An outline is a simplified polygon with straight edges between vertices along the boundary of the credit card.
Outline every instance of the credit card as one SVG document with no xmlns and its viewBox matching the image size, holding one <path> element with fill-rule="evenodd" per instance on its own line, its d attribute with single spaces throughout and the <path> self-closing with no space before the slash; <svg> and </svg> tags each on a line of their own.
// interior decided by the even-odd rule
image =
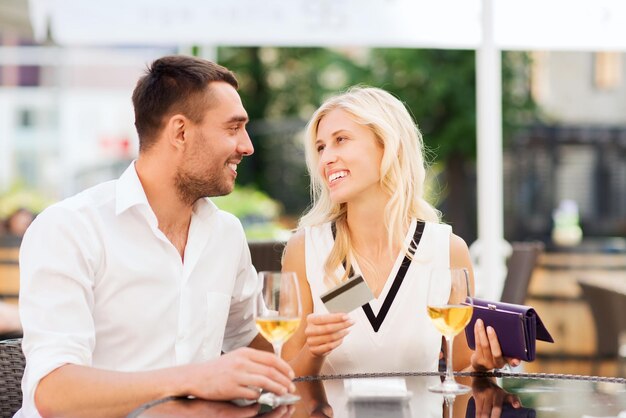
<svg viewBox="0 0 626 418">
<path fill-rule="evenodd" d="M 362 276 L 356 276 L 349 279 L 345 282 L 329 290 L 320 296 L 326 307 L 331 313 L 340 312 L 347 313 L 362 306 L 374 298 L 373 294 L 367 285 Z"/>
</svg>

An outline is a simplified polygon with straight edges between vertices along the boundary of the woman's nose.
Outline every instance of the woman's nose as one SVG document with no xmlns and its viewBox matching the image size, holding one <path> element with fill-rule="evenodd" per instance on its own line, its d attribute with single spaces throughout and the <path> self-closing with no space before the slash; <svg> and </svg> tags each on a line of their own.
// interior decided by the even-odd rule
<svg viewBox="0 0 626 418">
<path fill-rule="evenodd" d="M 321 154 L 320 161 L 321 164 L 326 165 L 334 162 L 337 160 L 337 156 L 333 149 L 330 147 L 326 147 L 322 152 Z"/>
</svg>

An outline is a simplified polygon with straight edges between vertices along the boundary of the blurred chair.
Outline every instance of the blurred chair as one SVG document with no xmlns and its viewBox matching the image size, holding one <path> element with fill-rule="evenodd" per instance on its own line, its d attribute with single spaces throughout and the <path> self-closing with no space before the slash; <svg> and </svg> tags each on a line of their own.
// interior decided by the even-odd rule
<svg viewBox="0 0 626 418">
<path fill-rule="evenodd" d="M 0 300 L 7 302 L 17 303 L 19 291 L 19 264 L 17 259 L 0 257 Z"/>
<path fill-rule="evenodd" d="M 19 247 L 21 242 L 21 238 L 8 235 L 0 235 L 0 303 L 17 304 L 19 292 Z M 21 331 L 15 331 L 0 333 L 0 340 L 19 338 L 22 336 Z M 0 317 L 6 313 L 5 305 L 0 308 Z M 5 329 L 4 325 L 1 329 Z"/>
<path fill-rule="evenodd" d="M 21 382 L 25 365 L 25 359 L 21 347 L 21 339 L 0 341 L 0 418 L 9 418 L 13 416 L 21 406 L 22 400 Z"/>
<path fill-rule="evenodd" d="M 582 291 L 582 297 L 588 304 L 592 314 L 595 327 L 596 339 L 596 346 L 595 359 L 592 374 L 597 374 L 602 360 L 618 360 L 619 374 L 623 376 L 626 371 L 626 358 L 620 357 L 620 333 L 626 333 L 626 295 L 602 286 L 595 285 L 589 281 L 581 279 L 577 281 Z"/>
<path fill-rule="evenodd" d="M 249 242 L 249 246 L 251 254 L 252 263 L 255 267 L 257 271 L 280 271 L 282 266 L 281 262 L 282 258 L 283 250 L 287 242 L 279 241 L 253 241 Z"/>
<path fill-rule="evenodd" d="M 523 304 L 526 298 L 531 277 L 540 255 L 544 250 L 544 243 L 537 241 L 531 242 L 512 242 L 512 253 L 507 262 L 507 274 L 505 280 L 501 297 L 502 302 L 518 304 Z"/>
<path fill-rule="evenodd" d="M 13 257 L 17 258 L 22 238 L 17 236 L 6 234 L 0 234 L 0 257 Z"/>
<path fill-rule="evenodd" d="M 19 246 L 21 242 L 19 238 L 8 235 L 0 235 L 0 300 L 7 302 L 17 303 L 19 288 Z"/>
</svg>

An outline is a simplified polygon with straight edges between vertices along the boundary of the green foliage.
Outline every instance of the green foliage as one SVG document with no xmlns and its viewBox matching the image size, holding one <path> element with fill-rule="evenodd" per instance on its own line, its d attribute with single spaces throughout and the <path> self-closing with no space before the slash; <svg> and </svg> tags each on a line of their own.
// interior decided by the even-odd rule
<svg viewBox="0 0 626 418">
<path fill-rule="evenodd" d="M 299 117 L 307 120 L 318 105 L 329 95 L 363 80 L 369 70 L 359 64 L 347 54 L 340 50 L 320 48 L 284 48 L 266 47 L 234 48 L 219 48 L 218 54 L 219 62 L 235 72 L 240 82 L 240 93 L 251 120 L 262 119 L 280 119 L 288 117 Z"/>
<path fill-rule="evenodd" d="M 406 103 L 423 133 L 431 162 L 460 162 L 474 160 L 476 153 L 476 85 L 475 52 L 468 50 L 333 48 L 286 48 L 264 47 L 238 48 L 229 47 L 218 49 L 219 62 L 236 72 L 241 85 L 240 94 L 251 119 L 250 133 L 256 152 L 240 166 L 238 181 L 242 184 L 253 184 L 283 202 L 287 213 L 297 215 L 309 204 L 308 180 L 304 166 L 304 157 L 298 128 L 287 132 L 284 128 L 259 129 L 261 120 L 279 125 L 280 121 L 299 119 L 306 122 L 317 107 L 329 96 L 357 84 L 365 84 L 386 89 Z M 516 128 L 534 119 L 536 110 L 530 94 L 530 60 L 528 54 L 521 52 L 506 52 L 502 54 L 503 100 L 503 125 L 505 140 Z M 450 188 L 450 195 L 455 195 L 459 185 Z M 455 178 L 464 178 L 464 172 Z"/>
<path fill-rule="evenodd" d="M 503 100 L 503 110 L 504 138 L 506 142 L 518 128 L 537 122 L 541 117 L 540 110 L 534 101 L 531 94 L 531 72 L 532 62 L 531 55 L 525 52 L 519 51 L 508 51 L 502 53 L 502 70 L 503 86 L 502 90 Z"/>
<path fill-rule="evenodd" d="M 460 155 L 467 159 L 473 159 L 476 154 L 476 83 L 475 52 L 470 50 L 394 49 L 373 49 L 371 55 L 371 78 L 363 80 L 368 84 L 386 89 L 404 101 L 413 114 L 415 119 L 423 134 L 426 145 L 435 153 L 437 160 L 447 160 L 453 155 Z M 520 126 L 534 119 L 536 109 L 530 94 L 530 59 L 527 53 L 520 52 L 504 52 L 502 56 L 503 127 L 505 140 Z"/>
<path fill-rule="evenodd" d="M 225 196 L 215 197 L 211 199 L 219 208 L 233 214 L 242 220 L 262 220 L 267 221 L 276 219 L 280 215 L 281 209 L 280 204 L 272 199 L 266 194 L 251 187 L 241 187 L 237 186 L 233 192 Z"/>
<path fill-rule="evenodd" d="M 235 215 L 240 219 L 245 229 L 247 239 L 252 240 L 277 239 L 283 239 L 288 232 L 277 222 L 282 210 L 281 204 L 272 199 L 266 194 L 258 190 L 251 187 L 241 187 L 237 186 L 233 192 L 225 196 L 216 197 L 211 199 L 219 208 Z"/>
<path fill-rule="evenodd" d="M 432 206 L 438 207 L 447 194 L 447 191 L 440 181 L 441 176 L 445 168 L 443 162 L 437 162 L 432 164 L 428 167 L 427 176 L 424 185 L 424 197 Z"/>
<path fill-rule="evenodd" d="M 454 50 L 376 49 L 372 51 L 371 62 L 372 71 L 367 83 L 388 90 L 402 100 L 411 111 L 424 136 L 427 147 L 433 151 L 437 159 L 445 160 L 448 155 L 457 153 L 472 158 L 475 154 L 476 147 L 475 134 L 476 127 L 475 120 L 475 55 L 473 51 Z"/>
<path fill-rule="evenodd" d="M 29 210 L 34 213 L 38 213 L 51 204 L 52 200 L 46 197 L 40 192 L 32 188 L 26 186 L 24 182 L 17 180 L 6 190 L 0 194 L 0 219 L 4 219 L 20 208 L 24 208 Z"/>
<path fill-rule="evenodd" d="M 473 50 L 408 49 L 375 49 L 353 48 L 347 49 L 254 47 L 250 48 L 219 48 L 220 62 L 236 72 L 241 82 L 240 92 L 251 119 L 279 119 L 287 117 L 299 117 L 307 119 L 325 98 L 356 84 L 372 85 L 390 91 L 406 103 L 424 134 L 426 143 L 436 152 L 437 159 L 445 160 L 449 154 L 460 154 L 473 159 L 476 149 L 476 87 L 475 54 Z M 503 94 L 503 112 L 505 136 L 514 128 L 533 119 L 536 113 L 529 89 L 530 57 L 524 52 L 506 52 L 502 54 Z"/>
</svg>

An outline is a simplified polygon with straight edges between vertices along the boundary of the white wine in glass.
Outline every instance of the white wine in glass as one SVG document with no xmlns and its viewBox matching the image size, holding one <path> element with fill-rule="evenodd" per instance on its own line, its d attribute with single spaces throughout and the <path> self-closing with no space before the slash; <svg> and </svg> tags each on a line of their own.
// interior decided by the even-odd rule
<svg viewBox="0 0 626 418">
<path fill-rule="evenodd" d="M 263 337 L 272 344 L 275 353 L 280 359 L 283 344 L 295 333 L 299 326 L 301 319 L 301 304 L 297 277 L 294 272 L 277 272 L 263 271 L 259 273 L 259 278 L 262 284 L 262 291 L 255 308 L 255 319 L 257 328 Z M 259 399 L 260 402 L 275 406 L 294 403 L 301 398 L 294 394 L 279 395 L 271 393 L 263 393 Z"/>
<path fill-rule="evenodd" d="M 290 338 L 296 331 L 300 323 L 300 318 L 283 318 L 279 316 L 277 317 L 256 318 L 256 324 L 258 329 L 265 339 L 274 344 L 277 342 L 284 342 Z"/>
<path fill-rule="evenodd" d="M 457 383 L 454 378 L 452 360 L 453 338 L 465 328 L 471 319 L 473 311 L 468 269 L 440 269 L 434 268 L 431 273 L 429 280 L 427 300 L 427 311 L 431 320 L 440 333 L 446 338 L 446 373 L 444 381 L 440 384 L 429 388 L 432 392 L 454 395 L 469 392 L 472 388 Z"/>
</svg>

